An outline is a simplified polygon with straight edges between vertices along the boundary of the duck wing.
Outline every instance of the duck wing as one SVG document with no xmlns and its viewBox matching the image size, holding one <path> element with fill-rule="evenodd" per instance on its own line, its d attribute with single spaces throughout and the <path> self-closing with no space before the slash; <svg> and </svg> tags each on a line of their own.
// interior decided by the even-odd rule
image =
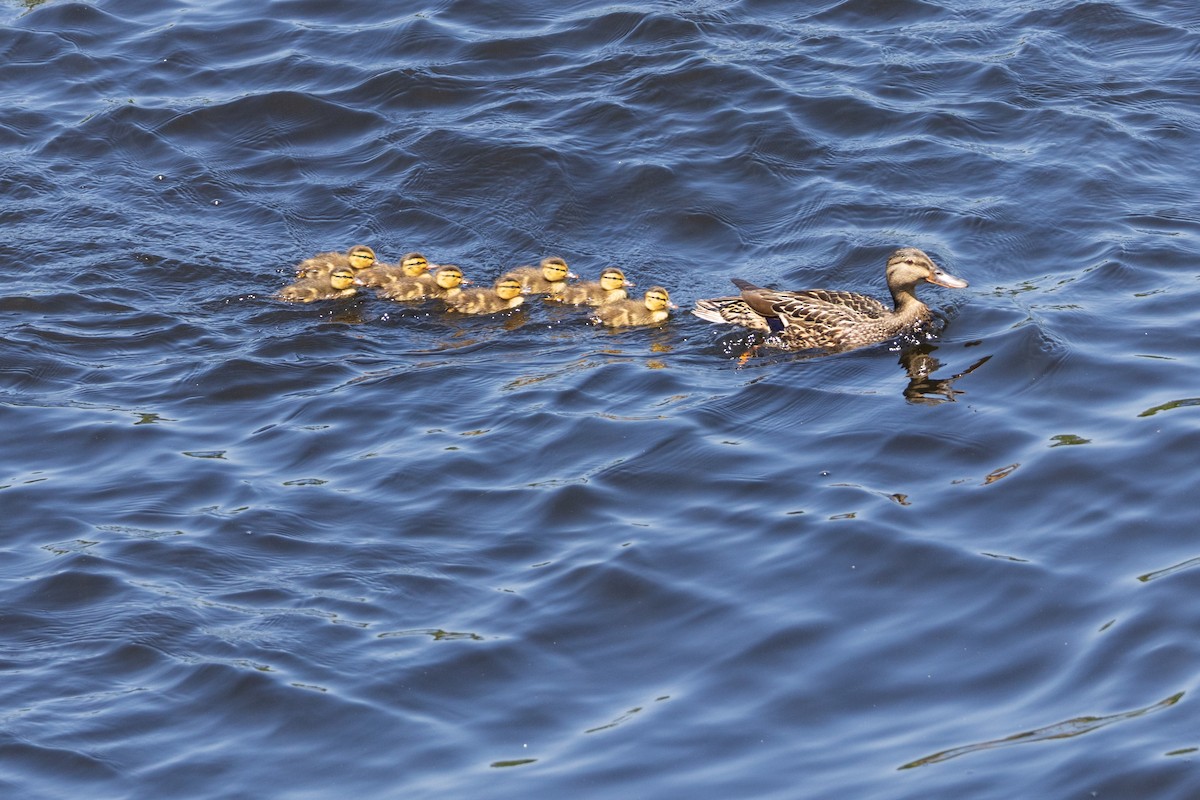
<svg viewBox="0 0 1200 800">
<path fill-rule="evenodd" d="M 750 307 L 746 301 L 739 297 L 728 297 L 697 300 L 691 313 L 709 322 L 732 324 L 754 330 L 769 332 L 771 328 L 771 321 Z M 776 317 L 774 326 L 777 330 L 781 327 L 781 323 Z"/>
<path fill-rule="evenodd" d="M 883 304 L 874 298 L 851 292 L 824 290 L 787 291 L 768 289 L 736 278 L 732 281 L 741 291 L 741 297 L 752 310 L 765 317 L 775 316 L 784 319 L 786 325 L 801 324 L 847 324 L 879 319 L 893 313 Z"/>
</svg>

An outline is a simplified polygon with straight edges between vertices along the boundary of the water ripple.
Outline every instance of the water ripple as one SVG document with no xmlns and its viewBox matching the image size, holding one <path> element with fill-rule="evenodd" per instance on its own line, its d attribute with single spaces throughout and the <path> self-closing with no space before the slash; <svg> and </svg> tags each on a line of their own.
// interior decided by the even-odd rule
<svg viewBox="0 0 1200 800">
<path fill-rule="evenodd" d="M 2 793 L 14 796 L 211 797 L 280 795 L 645 796 L 863 797 L 1196 796 L 1185 690 L 1194 677 L 1196 558 L 1190 481 L 1197 447 L 1196 96 L 1200 23 L 1190 8 L 1112 0 L 1025 5 L 829 0 L 809 10 L 772 0 L 659 2 L 646 6 L 446 3 L 357 9 L 293 0 L 256 15 L 240 3 L 29 2 L 0 7 L 0 77 L 9 88 L 0 125 L 0 179 L 10 280 L 0 299 L 7 358 L 0 378 L 6 531 L 0 577 L 4 719 Z M 476 319 L 362 294 L 341 303 L 287 305 L 272 298 L 302 258 L 362 242 L 390 263 L 416 249 L 485 285 L 507 269 L 558 254 L 587 279 L 617 264 L 643 289 L 663 283 L 681 308 L 662 328 L 601 331 L 580 311 L 530 298 L 520 312 Z M 730 276 L 783 287 L 825 286 L 884 296 L 884 257 L 899 245 L 921 246 L 972 288 L 920 291 L 940 316 L 930 336 L 828 357 L 754 350 L 756 335 L 709 325 L 687 313 L 696 299 L 731 293 Z"/>
</svg>

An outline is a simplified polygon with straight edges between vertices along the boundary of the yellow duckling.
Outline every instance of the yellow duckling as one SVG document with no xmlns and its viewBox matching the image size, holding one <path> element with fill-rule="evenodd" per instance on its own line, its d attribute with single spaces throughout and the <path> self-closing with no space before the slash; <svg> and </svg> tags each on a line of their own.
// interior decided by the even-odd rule
<svg viewBox="0 0 1200 800">
<path fill-rule="evenodd" d="M 519 279 L 511 275 L 505 275 L 498 279 L 491 289 L 471 289 L 459 292 L 455 295 L 447 298 L 446 303 L 449 310 L 466 314 L 490 314 L 518 307 L 524 302 L 524 291 Z"/>
<path fill-rule="evenodd" d="M 451 297 L 462 291 L 461 285 L 468 282 L 464 277 L 460 268 L 454 265 L 443 265 L 436 270 L 431 283 L 418 278 L 412 279 L 407 278 L 401 279 L 379 289 L 377 294 L 381 297 L 394 300 L 419 300 L 429 298 L 446 298 Z"/>
<path fill-rule="evenodd" d="M 611 267 L 604 270 L 597 281 L 566 285 L 563 289 L 547 298 L 567 304 L 576 305 L 599 306 L 626 299 L 627 295 L 626 287 L 633 285 L 619 268 Z"/>
<path fill-rule="evenodd" d="M 647 290 L 642 301 L 628 299 L 615 301 L 598 307 L 592 319 L 597 323 L 612 327 L 642 326 L 659 324 L 667 320 L 670 315 L 669 309 L 677 307 L 670 301 L 668 290 L 657 286 Z"/>
<path fill-rule="evenodd" d="M 297 278 L 328 278 L 333 271 L 341 267 L 349 267 L 356 272 L 373 266 L 376 262 L 376 255 L 371 247 L 364 245 L 355 245 L 345 253 L 323 253 L 303 261 L 297 266 Z"/>
<path fill-rule="evenodd" d="M 378 263 L 357 273 L 355 281 L 357 285 L 380 288 L 399 280 L 410 279 L 417 279 L 432 284 L 433 276 L 429 273 L 430 265 L 427 259 L 420 253 L 414 252 L 405 255 L 398 264 L 393 265 L 389 264 Z"/>
<path fill-rule="evenodd" d="M 327 278 L 314 277 L 302 278 L 278 292 L 277 299 L 287 302 L 309 302 L 344 298 L 355 295 L 353 268 L 340 267 L 333 270 Z"/>
<path fill-rule="evenodd" d="M 508 273 L 518 279 L 527 294 L 556 294 L 568 285 L 566 282 L 568 278 L 577 278 L 578 276 L 571 272 L 565 261 L 558 257 L 551 257 L 541 260 L 539 267 L 525 266 L 512 270 Z"/>
</svg>

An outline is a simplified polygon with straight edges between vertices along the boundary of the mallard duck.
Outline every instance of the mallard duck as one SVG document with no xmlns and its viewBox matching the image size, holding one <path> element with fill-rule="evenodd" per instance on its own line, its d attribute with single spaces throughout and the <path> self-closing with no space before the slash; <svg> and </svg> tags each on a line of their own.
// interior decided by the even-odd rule
<svg viewBox="0 0 1200 800">
<path fill-rule="evenodd" d="M 555 294 L 567 286 L 566 279 L 579 277 L 571 272 L 565 261 L 558 257 L 550 257 L 542 260 L 538 267 L 524 266 L 512 270 L 508 273 L 518 279 L 527 294 Z"/>
<path fill-rule="evenodd" d="M 669 318 L 671 308 L 677 307 L 670 300 L 668 291 L 662 287 L 656 286 L 646 290 L 643 300 L 624 299 L 598 306 L 592 320 L 609 327 L 622 327 L 660 324 Z"/>
<path fill-rule="evenodd" d="M 517 307 L 524 302 L 524 291 L 520 281 L 512 275 L 505 275 L 498 279 L 491 289 L 467 289 L 445 299 L 449 310 L 466 314 L 491 314 Z"/>
<path fill-rule="evenodd" d="M 596 306 L 627 299 L 626 287 L 633 285 L 619 268 L 611 267 L 602 271 L 598 281 L 584 282 L 566 285 L 563 289 L 549 296 L 549 298 L 566 304 Z"/>
<path fill-rule="evenodd" d="M 407 278 L 417 279 L 433 284 L 433 276 L 428 272 L 430 265 L 427 259 L 420 253 L 413 252 L 407 254 L 396 264 L 387 264 L 377 263 L 373 266 L 361 270 L 356 274 L 355 281 L 357 285 L 379 288 L 389 285 L 395 281 Z"/>
<path fill-rule="evenodd" d="M 315 277 L 303 278 L 280 290 L 277 295 L 278 299 L 288 302 L 302 302 L 306 303 L 321 300 L 339 299 L 355 295 L 353 270 L 348 267 L 338 267 L 326 278 Z"/>
<path fill-rule="evenodd" d="M 326 278 L 336 269 L 340 267 L 348 267 L 356 271 L 364 270 L 374 265 L 376 261 L 376 255 L 371 247 L 364 245 L 355 245 L 345 253 L 323 253 L 303 261 L 298 265 L 296 274 L 298 278 Z"/>
<path fill-rule="evenodd" d="M 841 351 L 889 340 L 905 333 L 914 332 L 928 324 L 932 317 L 929 308 L 915 296 L 915 286 L 922 281 L 949 288 L 966 288 L 969 283 L 942 270 L 923 252 L 916 248 L 902 248 L 892 253 L 887 262 L 886 277 L 893 301 L 893 309 L 871 297 L 851 292 L 826 290 L 784 291 L 763 288 L 737 278 L 732 281 L 741 291 L 741 296 L 697 301 L 693 314 L 711 322 L 728 323 L 755 330 L 771 333 L 768 343 L 789 349 L 819 349 Z"/>
</svg>

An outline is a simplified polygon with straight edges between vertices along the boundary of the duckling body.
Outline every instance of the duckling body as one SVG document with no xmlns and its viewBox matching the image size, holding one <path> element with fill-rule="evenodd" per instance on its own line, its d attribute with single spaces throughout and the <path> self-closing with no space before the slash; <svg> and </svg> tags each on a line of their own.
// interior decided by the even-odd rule
<svg viewBox="0 0 1200 800">
<path fill-rule="evenodd" d="M 488 289 L 483 288 L 463 290 L 452 296 L 446 298 L 446 303 L 449 310 L 465 314 L 491 314 L 518 307 L 524 302 L 523 289 L 519 280 L 511 275 L 506 275 L 497 280 L 494 286 Z"/>
<path fill-rule="evenodd" d="M 608 268 L 602 272 L 598 281 L 583 282 L 567 285 L 548 298 L 571 305 L 599 306 L 627 299 L 626 287 L 632 285 L 621 270 L 616 268 Z"/>
<path fill-rule="evenodd" d="M 356 275 L 355 284 L 376 288 L 382 288 L 398 280 L 413 278 L 433 283 L 433 276 L 429 273 L 430 265 L 428 261 L 422 254 L 414 252 L 406 254 L 397 264 L 389 264 L 377 263 L 373 266 L 360 270 Z"/>
<path fill-rule="evenodd" d="M 277 292 L 277 299 L 287 302 L 300 302 L 307 303 L 322 300 L 334 300 L 352 296 L 357 293 L 353 285 L 354 277 L 353 270 L 347 266 L 335 269 L 328 277 L 314 277 L 302 278 Z"/>
<path fill-rule="evenodd" d="M 376 257 L 373 249 L 365 245 L 355 245 L 345 253 L 332 252 L 319 254 L 303 261 L 296 268 L 296 274 L 298 278 L 309 278 L 328 279 L 334 270 L 344 267 L 350 268 L 357 272 L 373 266 L 376 262 Z"/>
<path fill-rule="evenodd" d="M 875 298 L 851 292 L 826 290 L 786 291 L 767 289 L 737 278 L 732 281 L 741 291 L 741 296 L 697 301 L 693 314 L 711 322 L 728 323 L 773 334 L 767 342 L 788 349 L 818 349 L 842 351 L 889 340 L 903 334 L 919 330 L 930 322 L 933 313 L 915 294 L 915 286 L 922 281 L 949 288 L 966 288 L 967 282 L 942 270 L 923 252 L 916 248 L 902 248 L 892 253 L 887 262 L 886 276 L 893 303 L 891 309 Z"/>
<path fill-rule="evenodd" d="M 629 327 L 661 324 L 670 317 L 670 309 L 674 307 L 669 298 L 669 294 L 664 287 L 653 287 L 648 289 L 642 300 L 625 299 L 602 305 L 597 308 L 592 320 L 609 327 Z"/>
<path fill-rule="evenodd" d="M 422 277 L 413 278 L 399 277 L 377 288 L 377 296 L 381 298 L 402 301 L 420 300 L 434 296 L 438 290 L 430 275 L 429 279 Z"/>
<path fill-rule="evenodd" d="M 539 267 L 525 266 L 511 270 L 508 274 L 518 279 L 527 294 L 555 294 L 562 291 L 567 285 L 567 279 L 577 277 L 574 273 L 570 272 L 569 267 L 563 259 L 556 257 L 549 257 L 541 261 Z"/>
<path fill-rule="evenodd" d="M 454 265 L 441 265 L 432 276 L 422 275 L 414 277 L 401 277 L 377 290 L 378 296 L 383 298 L 401 301 L 408 301 L 435 298 L 447 299 L 458 294 L 465 279 L 460 268 Z"/>
</svg>

